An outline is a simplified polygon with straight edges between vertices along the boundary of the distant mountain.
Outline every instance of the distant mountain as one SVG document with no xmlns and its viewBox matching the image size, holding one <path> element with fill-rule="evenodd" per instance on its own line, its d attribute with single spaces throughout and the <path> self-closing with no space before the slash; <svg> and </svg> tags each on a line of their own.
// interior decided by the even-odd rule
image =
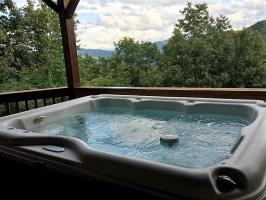
<svg viewBox="0 0 266 200">
<path fill-rule="evenodd" d="M 261 20 L 263 21 L 259 21 L 253 25 L 252 25 L 249 27 L 253 30 L 256 30 L 261 33 L 262 36 L 265 42 L 266 42 L 266 20 Z"/>
<path fill-rule="evenodd" d="M 83 56 L 88 55 L 94 57 L 111 57 L 113 55 L 114 51 L 110 50 L 94 49 L 89 49 L 82 48 L 78 49 L 78 55 Z"/>
<path fill-rule="evenodd" d="M 108 50 L 96 49 L 91 49 L 81 48 L 79 49 L 78 50 L 78 55 L 83 56 L 88 55 L 94 57 L 111 57 L 114 53 L 116 51 L 112 50 Z M 155 44 L 160 51 L 164 50 L 163 49 L 163 48 L 168 41 L 169 40 L 163 40 L 165 41 L 161 41 L 155 42 Z"/>
<path fill-rule="evenodd" d="M 165 41 L 159 41 L 155 42 L 155 44 L 160 51 L 162 51 L 164 46 L 167 44 L 168 40 L 163 40 Z"/>
</svg>

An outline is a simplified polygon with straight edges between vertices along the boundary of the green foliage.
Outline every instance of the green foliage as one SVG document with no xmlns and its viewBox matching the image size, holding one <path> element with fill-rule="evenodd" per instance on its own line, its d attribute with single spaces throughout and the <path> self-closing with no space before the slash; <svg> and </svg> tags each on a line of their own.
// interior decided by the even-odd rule
<svg viewBox="0 0 266 200">
<path fill-rule="evenodd" d="M 3 4 L 1 4 L 1 12 L 5 13 L 0 16 L 0 27 L 2 27 L 0 33 L 0 63 L 4 70 L 0 77 L 0 83 L 1 89 L 18 88 L 24 89 L 31 88 L 40 88 L 60 86 L 65 85 L 65 71 L 63 61 L 63 55 L 60 30 L 58 16 L 51 9 L 44 5 L 41 1 L 36 5 L 30 0 L 27 1 L 27 5 L 22 8 L 18 8 L 13 4 L 11 0 L 5 0 Z"/>
<path fill-rule="evenodd" d="M 84 57 L 80 57 L 79 60 L 80 72 L 81 80 L 81 84 L 85 85 L 96 86 L 128 86 L 129 84 L 128 76 L 129 76 L 126 70 L 126 66 L 120 63 L 117 59 L 111 58 L 101 58 L 97 59 L 90 56 L 86 56 Z"/>
<path fill-rule="evenodd" d="M 80 63 L 81 69 L 87 69 L 89 70 L 81 75 L 88 81 L 83 81 L 84 85 L 103 86 L 161 86 L 194 87 L 265 87 L 266 74 L 265 73 L 265 47 L 259 34 L 249 29 L 244 29 L 240 31 L 233 31 L 229 22 L 225 16 L 214 18 L 209 15 L 207 3 L 193 5 L 190 1 L 185 8 L 181 11 L 183 18 L 178 20 L 172 36 L 164 47 L 161 53 L 153 43 L 135 41 L 133 38 L 123 38 L 115 44 L 115 54 L 111 57 L 107 59 L 102 58 L 98 59 L 87 57 L 82 58 Z M 85 64 L 85 62 L 90 62 L 90 64 Z"/>
<path fill-rule="evenodd" d="M 79 57 L 80 72 L 82 85 L 93 86 L 141 86 L 150 87 L 154 86 L 183 87 L 266 87 L 266 49 L 260 33 L 264 33 L 264 23 L 258 23 L 250 28 L 237 31 L 233 31 L 229 22 L 225 16 L 214 18 L 209 14 L 207 4 L 193 4 L 189 2 L 181 12 L 183 18 L 179 19 L 176 25 L 172 36 L 162 50 L 157 48 L 155 44 L 150 42 L 136 41 L 132 38 L 124 37 L 115 44 L 115 53 L 110 57 L 93 58 L 89 56 Z M 10 88 L 16 89 L 54 87 L 65 85 L 65 73 L 63 61 L 63 55 L 59 25 L 58 16 L 41 2 L 35 5 L 32 0 L 28 0 L 26 7 L 18 8 L 9 0 L 4 0 L 0 7 L 0 90 L 6 90 Z"/>
<path fill-rule="evenodd" d="M 127 69 L 126 69 L 129 75 L 129 78 L 130 86 L 145 86 L 149 83 L 145 80 L 147 76 L 149 70 L 154 67 L 157 63 L 159 58 L 160 52 L 158 48 L 157 48 L 155 44 L 148 42 L 135 42 L 133 38 L 128 38 L 126 37 L 122 39 L 117 43 L 115 43 L 115 53 L 113 57 L 115 57 L 120 64 L 121 65 L 125 65 Z"/>
<path fill-rule="evenodd" d="M 244 29 L 241 31 L 232 31 L 227 18 L 222 16 L 214 20 L 209 15 L 206 4 L 199 4 L 194 6 L 189 2 L 187 6 L 181 13 L 184 14 L 184 18 L 179 20 L 172 36 L 165 47 L 162 57 L 162 65 L 171 67 L 169 72 L 169 68 L 163 68 L 164 74 L 163 83 L 166 84 L 168 80 L 170 85 L 189 87 L 261 87 L 265 85 L 265 63 L 262 62 L 265 55 L 265 47 L 259 35 L 248 29 Z M 177 76 L 171 76 L 171 71 L 176 71 Z"/>
<path fill-rule="evenodd" d="M 265 46 L 262 39 L 260 33 L 254 32 L 249 29 L 243 29 L 242 31 L 238 31 L 233 33 L 234 41 L 234 51 L 230 53 L 232 53 L 232 61 L 231 68 L 228 68 L 228 71 L 231 77 L 230 81 L 227 85 L 234 87 L 261 87 L 265 86 L 265 74 L 266 66 L 264 60 L 266 55 L 265 52 Z"/>
<path fill-rule="evenodd" d="M 100 86 L 148 86 L 159 85 L 158 81 L 155 74 L 158 73 L 158 62 L 160 58 L 160 52 L 154 43 L 146 42 L 137 42 L 132 38 L 125 38 L 114 44 L 116 49 L 115 53 L 112 57 L 108 58 L 104 58 L 104 57 L 96 59 L 89 56 L 81 57 L 79 59 L 80 70 L 81 76 L 81 81 L 83 85 Z"/>
<path fill-rule="evenodd" d="M 265 43 L 266 41 L 266 20 L 261 20 L 263 21 L 260 21 L 251 26 L 250 27 L 251 30 L 256 31 L 257 31 L 261 34 L 264 41 Z"/>
<path fill-rule="evenodd" d="M 200 37 L 200 36 L 212 33 L 214 31 L 223 31 L 227 30 L 231 28 L 231 26 L 228 20 L 225 16 L 220 16 L 215 19 L 210 16 L 208 11 L 208 7 L 206 3 L 198 4 L 193 5 L 191 2 L 188 2 L 186 7 L 181 11 L 180 10 L 181 14 L 185 17 L 183 19 L 179 19 L 177 25 L 176 23 L 176 28 L 182 32 L 185 37 L 189 37 L 193 36 L 196 37 Z"/>
</svg>

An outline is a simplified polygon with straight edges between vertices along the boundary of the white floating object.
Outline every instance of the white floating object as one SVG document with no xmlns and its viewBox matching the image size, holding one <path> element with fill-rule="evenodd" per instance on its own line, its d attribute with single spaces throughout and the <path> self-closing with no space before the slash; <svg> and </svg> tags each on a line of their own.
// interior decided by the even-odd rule
<svg viewBox="0 0 266 200">
<path fill-rule="evenodd" d="M 160 136 L 160 140 L 161 142 L 170 143 L 174 143 L 179 142 L 179 140 L 178 136 L 174 135 L 169 135 L 171 134 L 167 135 L 162 135 Z"/>
</svg>

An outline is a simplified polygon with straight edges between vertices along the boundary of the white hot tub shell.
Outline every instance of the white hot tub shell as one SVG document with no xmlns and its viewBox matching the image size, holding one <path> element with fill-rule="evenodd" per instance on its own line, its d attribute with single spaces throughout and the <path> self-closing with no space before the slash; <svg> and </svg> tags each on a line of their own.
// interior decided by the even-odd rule
<svg viewBox="0 0 266 200">
<path fill-rule="evenodd" d="M 227 199 L 246 200 L 265 199 L 266 183 L 266 159 L 265 155 L 266 149 L 266 103 L 262 101 L 252 100 L 211 99 L 174 97 L 132 96 L 126 95 L 93 95 L 45 107 L 0 118 L 0 145 L 14 150 L 19 154 L 27 155 L 29 159 L 39 159 L 52 165 L 56 162 L 56 166 L 62 165 L 74 173 L 80 173 L 89 176 L 94 176 L 120 183 L 129 186 L 143 188 L 160 193 L 169 195 L 178 199 L 202 199 L 223 200 Z M 98 151 L 90 147 L 82 140 L 72 137 L 52 135 L 30 131 L 35 126 L 43 125 L 63 118 L 74 113 L 93 111 L 102 106 L 126 107 L 133 109 L 155 109 L 168 110 L 189 113 L 206 113 L 242 116 L 253 122 L 242 129 L 239 139 L 232 148 L 232 154 L 230 158 L 208 167 L 197 169 L 191 169 L 173 166 L 156 162 L 114 154 L 107 152 Z"/>
</svg>

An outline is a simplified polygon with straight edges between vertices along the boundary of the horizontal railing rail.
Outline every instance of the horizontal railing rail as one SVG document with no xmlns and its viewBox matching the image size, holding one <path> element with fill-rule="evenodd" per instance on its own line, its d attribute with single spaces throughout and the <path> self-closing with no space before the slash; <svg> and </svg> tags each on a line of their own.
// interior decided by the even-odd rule
<svg viewBox="0 0 266 200">
<path fill-rule="evenodd" d="M 0 116 L 3 116 L 12 114 L 17 113 L 22 111 L 26 111 L 32 109 L 45 106 L 65 101 L 73 97 L 72 93 L 73 94 L 68 88 L 62 87 L 64 88 L 55 88 L 45 89 L 31 90 L 14 92 L 0 93 Z"/>
<path fill-rule="evenodd" d="M 245 99 L 266 100 L 266 88 L 181 88 L 149 87 L 81 87 L 75 89 L 75 93 L 76 97 L 80 97 L 89 95 L 106 94 L 111 94 L 134 95 L 158 96 L 184 97 L 190 97 L 209 98 L 213 98 L 236 99 Z"/>
<path fill-rule="evenodd" d="M 43 89 L 22 91 L 14 92 L 0 93 L 0 116 L 8 115 L 32 109 L 65 101 L 71 99 L 90 95 L 109 94 L 135 95 L 156 96 L 186 97 L 214 98 L 235 99 L 247 99 L 266 100 L 266 88 L 173 88 L 157 87 L 159 88 L 151 87 L 81 87 L 73 89 L 69 89 L 65 87 L 57 88 Z"/>
</svg>

